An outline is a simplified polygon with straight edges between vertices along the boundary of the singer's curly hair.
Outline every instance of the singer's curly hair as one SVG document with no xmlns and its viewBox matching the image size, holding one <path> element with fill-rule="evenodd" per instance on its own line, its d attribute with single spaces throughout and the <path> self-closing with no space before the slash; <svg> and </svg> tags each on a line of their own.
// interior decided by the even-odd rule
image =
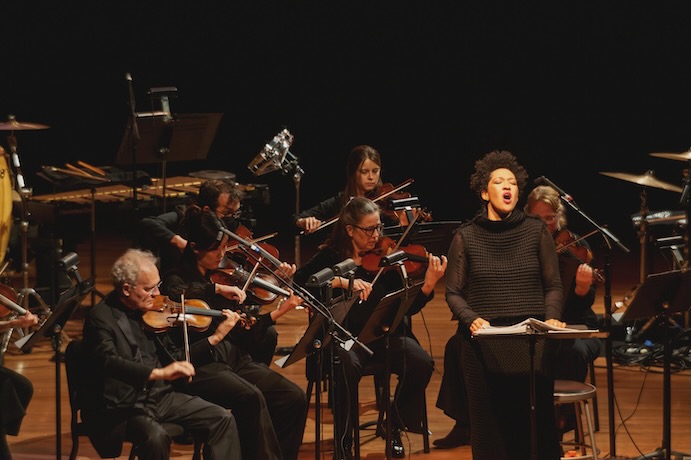
<svg viewBox="0 0 691 460">
<path fill-rule="evenodd" d="M 528 173 L 518 162 L 516 158 L 511 152 L 507 151 L 494 150 L 488 153 L 482 158 L 476 161 L 474 167 L 474 171 L 470 177 L 470 187 L 480 198 L 482 191 L 487 189 L 491 174 L 495 169 L 506 168 L 513 172 L 516 178 L 520 195 L 527 185 L 528 179 Z"/>
</svg>

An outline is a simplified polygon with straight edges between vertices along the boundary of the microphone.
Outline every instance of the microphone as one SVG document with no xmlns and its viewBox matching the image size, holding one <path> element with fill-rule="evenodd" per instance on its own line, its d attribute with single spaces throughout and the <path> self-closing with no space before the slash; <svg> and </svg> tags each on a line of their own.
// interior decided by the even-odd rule
<svg viewBox="0 0 691 460">
<path fill-rule="evenodd" d="M 565 201 L 573 202 L 573 198 L 568 194 L 547 178 L 544 176 L 540 176 L 534 180 L 534 184 L 539 185 L 546 185 L 551 187 L 557 191 Z"/>
<path fill-rule="evenodd" d="M 346 290 L 346 298 L 349 299 L 352 297 L 354 286 L 354 274 L 357 266 L 352 258 L 348 258 L 343 261 L 333 266 L 334 276 L 342 276 L 348 278 L 348 286 Z"/>
<path fill-rule="evenodd" d="M 381 258 L 379 264 L 380 267 L 385 267 L 390 266 L 396 263 L 404 261 L 408 258 L 408 254 L 402 250 L 398 250 Z"/>
<path fill-rule="evenodd" d="M 312 275 L 309 279 L 306 284 L 307 287 L 321 287 L 325 285 L 331 281 L 334 277 L 334 271 L 330 268 L 327 267 Z"/>
<path fill-rule="evenodd" d="M 357 266 L 352 258 L 348 258 L 332 267 L 335 276 L 341 276 L 345 277 L 347 276 L 357 269 Z"/>
<path fill-rule="evenodd" d="M 287 291 L 259 277 L 255 275 L 249 283 L 278 295 L 281 295 L 288 298 L 291 294 Z M 240 281 L 245 282 L 249 275 L 245 270 L 241 269 L 236 269 L 234 273 L 231 276 L 231 278 L 235 278 Z"/>
</svg>

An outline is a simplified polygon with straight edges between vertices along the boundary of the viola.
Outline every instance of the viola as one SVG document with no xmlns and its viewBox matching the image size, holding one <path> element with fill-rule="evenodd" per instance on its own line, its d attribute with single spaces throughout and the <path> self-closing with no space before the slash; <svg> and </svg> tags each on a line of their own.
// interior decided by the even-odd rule
<svg viewBox="0 0 691 460">
<path fill-rule="evenodd" d="M 262 248 L 266 252 L 278 260 L 279 252 L 277 248 L 267 243 L 259 241 L 275 236 L 275 233 L 261 238 L 254 239 L 252 233 L 248 228 L 241 224 L 240 224 L 234 233 L 243 238 L 251 243 L 255 243 Z M 244 254 L 240 248 L 238 242 L 229 243 L 227 251 L 227 255 L 236 254 Z M 251 265 L 254 265 L 250 262 L 247 262 Z"/>
<path fill-rule="evenodd" d="M 580 242 L 583 239 L 577 237 L 567 229 L 562 229 L 553 235 L 553 237 L 556 247 L 558 253 L 569 253 L 584 263 L 588 264 L 592 261 L 593 255 L 591 250 Z"/>
<path fill-rule="evenodd" d="M 142 316 L 145 326 L 154 332 L 158 333 L 167 331 L 169 328 L 178 326 L 184 322 L 190 327 L 197 331 L 202 332 L 207 330 L 211 323 L 213 317 L 219 317 L 223 316 L 222 311 L 211 309 L 206 302 L 200 299 L 187 299 L 185 303 L 185 318 L 181 317 L 183 309 L 181 303 L 173 301 L 169 297 L 162 295 L 154 297 L 154 305 L 157 309 L 148 311 Z M 256 323 L 256 318 L 249 318 L 242 315 L 240 322 L 243 326 L 248 327 Z"/>
<path fill-rule="evenodd" d="M 403 250 L 406 254 L 408 258 L 402 262 L 408 274 L 414 276 L 421 274 L 428 261 L 428 253 L 424 246 L 417 244 L 410 244 L 396 248 L 397 243 L 389 237 L 382 237 L 378 242 L 375 248 L 363 255 L 361 259 L 361 266 L 367 271 L 371 273 L 377 273 L 383 268 L 379 266 L 383 257 L 397 250 Z M 394 267 L 384 267 L 384 272 Z"/>
<path fill-rule="evenodd" d="M 5 300 L 1 298 L 3 297 L 11 302 L 0 302 L 0 318 L 3 318 L 13 313 L 21 315 L 27 314 L 25 310 L 17 305 L 15 304 L 18 300 L 18 296 L 15 290 L 11 286 L 0 283 L 0 296 L 0 300 Z"/>
<path fill-rule="evenodd" d="M 590 264 L 593 258 L 593 254 L 589 247 L 585 246 L 582 242 L 583 240 L 597 231 L 598 230 L 593 231 L 582 237 L 578 237 L 567 229 L 562 229 L 555 233 L 553 237 L 556 247 L 557 253 L 566 253 L 580 263 L 586 264 Z M 596 268 L 593 272 L 597 280 L 602 282 L 604 279 L 601 273 Z"/>
</svg>

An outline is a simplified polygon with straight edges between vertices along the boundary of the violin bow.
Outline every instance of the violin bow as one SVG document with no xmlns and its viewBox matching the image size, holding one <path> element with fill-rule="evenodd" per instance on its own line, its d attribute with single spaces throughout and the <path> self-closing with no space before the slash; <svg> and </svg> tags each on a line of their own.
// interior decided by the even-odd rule
<svg viewBox="0 0 691 460">
<path fill-rule="evenodd" d="M 238 247 L 251 257 L 255 262 L 265 268 L 278 279 L 284 282 L 285 285 L 289 286 L 293 286 L 292 281 L 283 274 L 277 274 L 282 271 L 279 269 L 282 262 L 259 245 L 247 240 L 227 229 L 220 230 L 239 243 Z M 262 259 L 266 259 L 272 263 L 275 266 L 276 270 L 272 270 L 264 264 Z"/>
<path fill-rule="evenodd" d="M 182 316 L 183 338 L 184 348 L 185 354 L 185 358 L 187 362 L 191 362 L 190 352 L 189 337 L 187 325 L 187 321 L 185 303 L 185 297 L 184 292 L 181 295 L 181 312 Z M 191 382 L 192 376 L 188 377 L 188 382 Z"/>
<path fill-rule="evenodd" d="M 278 235 L 278 232 L 275 232 L 256 238 L 249 240 L 247 240 L 247 242 L 253 244 L 265 241 L 266 240 L 274 237 Z"/>
<path fill-rule="evenodd" d="M 561 252 L 572 246 L 577 244 L 582 240 L 583 240 L 596 233 L 600 230 L 596 229 L 595 229 L 585 235 L 580 237 L 569 243 L 560 247 L 558 251 L 559 252 Z"/>
<path fill-rule="evenodd" d="M 380 201 L 388 197 L 406 187 L 413 183 L 414 179 L 410 178 L 392 189 L 392 190 L 384 193 L 372 199 L 375 202 Z M 326 221 L 321 224 L 313 233 L 331 225 L 339 220 L 339 216 L 338 215 Z M 306 230 L 302 230 L 299 234 L 304 235 Z"/>
</svg>

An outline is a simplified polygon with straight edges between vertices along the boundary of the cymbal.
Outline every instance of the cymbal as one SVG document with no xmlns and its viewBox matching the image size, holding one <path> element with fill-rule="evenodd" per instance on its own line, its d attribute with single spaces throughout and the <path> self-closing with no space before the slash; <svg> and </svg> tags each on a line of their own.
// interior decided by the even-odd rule
<svg viewBox="0 0 691 460">
<path fill-rule="evenodd" d="M 691 149 L 687 151 L 679 153 L 672 153 L 660 152 L 650 153 L 651 156 L 669 159 L 681 161 L 691 161 Z"/>
<path fill-rule="evenodd" d="M 682 193 L 682 188 L 673 184 L 668 183 L 655 178 L 652 171 L 648 171 L 642 175 L 637 175 L 625 173 L 611 172 L 600 172 L 600 174 L 634 183 L 648 187 L 652 187 L 674 192 Z"/>
<path fill-rule="evenodd" d="M 30 130 L 37 130 L 46 129 L 50 127 L 42 124 L 32 123 L 18 122 L 13 116 L 10 116 L 7 122 L 0 123 L 0 131 Z"/>
</svg>

